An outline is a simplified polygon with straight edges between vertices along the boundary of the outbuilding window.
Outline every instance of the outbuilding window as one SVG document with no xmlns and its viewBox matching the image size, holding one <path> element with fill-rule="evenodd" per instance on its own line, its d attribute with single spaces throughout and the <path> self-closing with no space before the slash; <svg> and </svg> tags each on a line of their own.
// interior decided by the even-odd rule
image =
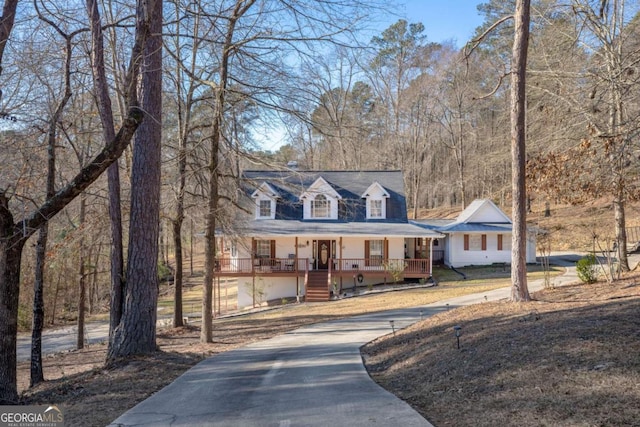
<svg viewBox="0 0 640 427">
<path fill-rule="evenodd" d="M 486 235 L 484 234 L 464 234 L 464 251 L 487 251 Z"/>
</svg>

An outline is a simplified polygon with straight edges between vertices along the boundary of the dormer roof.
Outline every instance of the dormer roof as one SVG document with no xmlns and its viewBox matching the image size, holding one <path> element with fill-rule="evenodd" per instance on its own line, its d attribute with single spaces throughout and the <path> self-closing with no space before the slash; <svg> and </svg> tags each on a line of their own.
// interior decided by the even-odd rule
<svg viewBox="0 0 640 427">
<path fill-rule="evenodd" d="M 389 194 L 383 186 L 376 181 L 371 184 L 365 191 L 361 196 L 361 198 L 367 198 L 372 196 L 375 192 L 377 190 L 380 192 L 383 197 L 388 198 L 391 196 Z"/>
<path fill-rule="evenodd" d="M 375 183 L 384 189 L 386 216 L 383 220 L 387 223 L 402 222 L 408 222 L 402 171 L 317 171 L 285 170 L 248 170 L 243 172 L 243 184 L 246 190 L 245 194 L 251 201 L 255 203 L 256 198 L 250 198 L 263 183 L 268 183 L 275 193 L 279 195 L 276 205 L 275 220 L 295 220 L 302 219 L 304 204 L 301 197 L 306 196 L 308 200 L 315 199 L 316 194 L 324 194 L 329 198 L 340 201 L 333 205 L 339 208 L 338 221 L 353 222 L 364 222 L 369 221 L 366 214 L 367 202 L 372 199 L 361 197 L 369 191 L 379 191 Z M 265 192 L 271 191 L 264 188 Z"/>
<path fill-rule="evenodd" d="M 329 184 L 321 175 L 300 195 L 300 199 L 310 198 L 314 198 L 319 194 L 329 195 L 331 197 L 335 199 L 342 199 L 342 196 L 336 191 L 334 187 Z"/>
<path fill-rule="evenodd" d="M 273 199 L 280 198 L 280 194 L 268 183 L 267 182 L 263 182 L 251 195 L 252 198 L 256 198 L 260 196 L 261 195 L 265 195 Z"/>
</svg>

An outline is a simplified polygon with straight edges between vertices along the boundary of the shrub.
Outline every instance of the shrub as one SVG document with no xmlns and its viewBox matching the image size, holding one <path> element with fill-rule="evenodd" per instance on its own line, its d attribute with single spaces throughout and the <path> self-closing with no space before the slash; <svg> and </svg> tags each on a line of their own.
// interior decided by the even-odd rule
<svg viewBox="0 0 640 427">
<path fill-rule="evenodd" d="M 160 281 L 169 281 L 173 279 L 171 267 L 166 264 L 163 262 L 158 262 L 158 267 L 157 271 L 158 277 Z"/>
<path fill-rule="evenodd" d="M 590 254 L 578 261 L 576 265 L 577 274 L 579 279 L 584 283 L 593 283 L 597 281 L 598 274 L 597 273 L 597 265 L 595 255 Z"/>
</svg>

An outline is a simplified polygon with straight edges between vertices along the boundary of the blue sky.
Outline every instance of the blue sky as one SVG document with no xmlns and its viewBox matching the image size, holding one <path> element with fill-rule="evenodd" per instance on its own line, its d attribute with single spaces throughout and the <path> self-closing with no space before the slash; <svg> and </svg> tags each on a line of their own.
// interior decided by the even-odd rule
<svg viewBox="0 0 640 427">
<path fill-rule="evenodd" d="M 477 5 L 486 2 L 482 0 L 399 0 L 399 3 L 406 5 L 398 10 L 398 14 L 410 23 L 420 22 L 424 24 L 428 41 L 435 42 L 440 42 L 451 39 L 456 39 L 458 47 L 462 47 L 472 36 L 476 27 L 484 21 L 477 11 Z M 389 25 L 397 21 L 398 17 L 394 20 L 389 22 Z"/>
</svg>

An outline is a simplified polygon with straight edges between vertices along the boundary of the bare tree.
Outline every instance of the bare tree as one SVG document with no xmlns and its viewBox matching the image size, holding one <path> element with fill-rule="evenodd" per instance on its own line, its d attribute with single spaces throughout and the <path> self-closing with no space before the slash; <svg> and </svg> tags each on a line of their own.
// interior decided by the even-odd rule
<svg viewBox="0 0 640 427">
<path fill-rule="evenodd" d="M 216 69 L 205 67 L 199 67 L 199 51 L 204 48 L 208 38 L 207 34 L 215 29 L 213 25 L 209 30 L 202 28 L 198 2 L 189 2 L 186 6 L 177 0 L 174 5 L 173 17 L 176 23 L 170 27 L 176 30 L 168 32 L 172 35 L 166 38 L 167 51 L 173 61 L 173 72 L 169 73 L 168 80 L 173 86 L 171 92 L 175 93 L 169 100 L 174 102 L 173 131 L 174 137 L 169 139 L 176 141 L 177 147 L 168 142 L 168 151 L 172 150 L 176 168 L 175 174 L 170 174 L 172 197 L 175 211 L 170 217 L 175 259 L 174 282 L 174 312 L 173 327 L 183 326 L 182 290 L 184 274 L 183 267 L 183 228 L 188 206 L 188 196 L 191 191 L 188 180 L 193 174 L 190 156 L 194 146 L 203 138 L 203 134 L 210 125 L 202 116 L 207 104 L 211 99 L 211 95 L 203 81 L 211 80 Z"/>
<path fill-rule="evenodd" d="M 636 67 L 640 59 L 636 45 L 630 50 L 625 42 L 628 30 L 625 21 L 625 0 L 610 1 L 600 0 L 594 9 L 593 2 L 574 0 L 574 9 L 584 20 L 585 25 L 596 41 L 596 74 L 598 78 L 592 90 L 593 97 L 598 97 L 607 112 L 601 117 L 590 113 L 590 122 L 594 139 L 601 141 L 604 146 L 603 158 L 610 169 L 610 187 L 613 200 L 617 249 L 617 258 L 623 271 L 630 270 L 627 255 L 626 219 L 625 206 L 631 187 L 627 182 L 627 178 L 632 156 L 632 135 L 636 134 L 640 126 L 640 111 L 630 114 L 630 99 L 637 91 Z"/>
<path fill-rule="evenodd" d="M 9 188 L 0 188 L 0 342 L 3 350 L 0 354 L 0 404 L 13 404 L 17 402 L 16 352 L 17 322 L 22 253 L 27 239 L 43 224 L 59 212 L 101 175 L 109 165 L 115 161 L 125 149 L 144 116 L 143 112 L 137 107 L 137 89 L 135 85 L 138 75 L 140 51 L 149 30 L 148 22 L 141 8 L 135 39 L 131 52 L 131 59 L 127 77 L 127 113 L 119 130 L 113 140 L 109 141 L 87 166 L 81 169 L 71 181 L 21 219 L 16 220 L 14 210 L 11 202 L 12 196 Z M 17 0 L 6 0 L 3 9 L 3 16 L 0 22 L 0 66 L 4 60 L 4 48 L 12 30 L 17 4 Z"/>
<path fill-rule="evenodd" d="M 31 359 L 31 371 L 30 386 L 33 386 L 45 380 L 42 365 L 42 330 L 44 326 L 44 274 L 49 225 L 46 221 L 40 228 L 36 246 L 36 257 L 34 292 L 33 317 Z M 58 142 L 57 129 L 65 108 L 72 95 L 71 86 L 72 38 L 79 33 L 66 34 L 54 23 L 42 15 L 38 9 L 36 1 L 36 9 L 41 19 L 49 24 L 59 34 L 65 39 L 64 50 L 65 54 L 64 58 L 63 77 L 64 83 L 62 97 L 55 107 L 48 124 L 47 135 L 47 164 L 46 199 L 52 198 L 55 194 L 56 162 L 56 146 Z"/>
</svg>

